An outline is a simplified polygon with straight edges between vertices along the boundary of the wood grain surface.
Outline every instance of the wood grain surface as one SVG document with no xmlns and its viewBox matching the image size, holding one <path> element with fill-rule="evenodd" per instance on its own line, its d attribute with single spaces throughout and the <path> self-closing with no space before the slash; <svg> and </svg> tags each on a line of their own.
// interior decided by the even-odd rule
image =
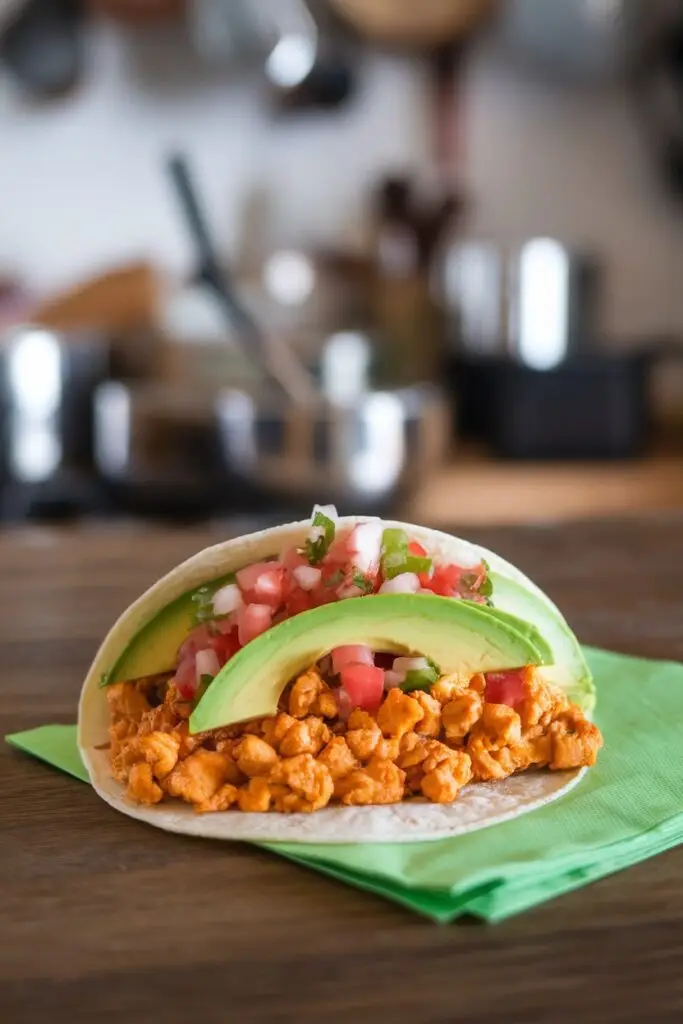
<svg viewBox="0 0 683 1024">
<path fill-rule="evenodd" d="M 87 787 L 1 745 L 0 1021 L 15 1024 L 31 1021 L 144 1021 L 210 1024 L 388 1021 L 398 1024 L 600 1022 L 681 1022 L 683 1015 L 683 849 L 676 850 L 495 927 L 469 923 L 440 927 L 392 905 L 247 846 L 214 843 L 171 836 L 114 813 Z M 101 636 L 130 601 L 174 563 L 226 533 L 116 527 L 72 531 L 22 530 L 0 534 L 0 719 L 5 733 L 45 723 L 73 721 L 80 682 Z M 648 520 L 479 532 L 474 536 L 526 569 L 557 600 L 584 641 L 631 653 L 683 660 L 683 518 L 663 515 Z"/>
</svg>

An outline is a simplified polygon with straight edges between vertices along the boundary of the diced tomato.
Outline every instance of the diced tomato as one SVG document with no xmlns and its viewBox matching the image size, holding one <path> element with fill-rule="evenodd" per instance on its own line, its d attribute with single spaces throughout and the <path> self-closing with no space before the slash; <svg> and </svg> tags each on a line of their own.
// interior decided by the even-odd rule
<svg viewBox="0 0 683 1024">
<path fill-rule="evenodd" d="M 282 595 L 284 573 L 285 573 L 284 567 L 279 566 L 268 572 L 264 572 L 258 579 L 254 587 L 254 591 L 261 601 L 272 605 L 276 605 L 280 602 Z"/>
<path fill-rule="evenodd" d="M 212 638 L 211 645 L 217 656 L 221 667 L 240 649 L 240 643 L 237 628 L 233 627 L 230 632 L 224 634 L 220 633 Z"/>
<path fill-rule="evenodd" d="M 236 577 L 239 586 L 247 601 L 253 596 L 257 601 L 249 603 L 263 603 L 275 608 L 281 599 L 283 579 L 285 570 L 283 565 L 278 562 L 271 562 L 256 563 L 237 572 Z"/>
<path fill-rule="evenodd" d="M 203 624 L 194 628 L 188 635 L 186 639 L 179 649 L 178 654 L 178 663 L 182 662 L 187 658 L 193 658 L 199 650 L 205 649 L 211 646 L 211 640 L 213 636 L 213 628 L 208 624 Z"/>
<path fill-rule="evenodd" d="M 243 590 L 244 604 L 266 604 L 273 610 L 277 609 L 282 602 L 289 587 L 285 582 L 285 569 L 281 565 L 269 571 L 261 573 L 252 589 Z"/>
<path fill-rule="evenodd" d="M 361 664 L 370 666 L 374 665 L 374 657 L 371 648 L 363 645 L 345 645 L 333 649 L 331 653 L 333 672 L 338 675 L 346 666 L 352 664 Z"/>
<path fill-rule="evenodd" d="M 436 565 L 430 578 L 427 574 L 420 575 L 420 582 L 423 587 L 430 590 L 435 594 L 446 597 L 453 597 L 457 595 L 462 572 L 461 568 L 455 565 Z"/>
<path fill-rule="evenodd" d="M 384 689 L 384 672 L 380 668 L 362 664 L 348 664 L 341 671 L 341 682 L 343 690 L 347 693 L 354 706 L 370 711 L 376 711 L 381 703 Z"/>
<path fill-rule="evenodd" d="M 269 562 L 258 562 L 239 570 L 236 574 L 236 579 L 241 591 L 246 592 L 254 590 L 257 580 L 263 573 L 272 571 L 273 567 L 273 563 Z"/>
<path fill-rule="evenodd" d="M 314 608 L 327 604 L 335 602 L 338 598 L 336 591 L 331 587 L 327 586 L 323 583 L 310 592 Z"/>
<path fill-rule="evenodd" d="M 229 616 L 215 620 L 212 624 L 214 628 L 214 633 L 229 634 L 237 627 L 239 615 L 239 610 L 230 614 Z"/>
<path fill-rule="evenodd" d="M 312 594 L 303 590 L 298 587 L 292 587 L 285 600 L 285 610 L 287 618 L 291 617 L 302 612 L 307 611 L 314 607 L 314 598 Z"/>
<path fill-rule="evenodd" d="M 239 616 L 238 631 L 239 643 L 244 646 L 257 636 L 266 631 L 272 625 L 272 608 L 265 604 L 252 604 L 246 605 Z"/>
<path fill-rule="evenodd" d="M 333 571 L 341 567 L 347 568 L 349 560 L 347 546 L 347 541 L 344 539 L 337 539 L 332 544 L 324 560 L 324 566 L 329 568 Z"/>
<path fill-rule="evenodd" d="M 428 553 L 426 549 L 418 542 L 413 540 L 414 541 L 410 541 L 408 547 L 409 553 L 418 557 L 426 557 Z"/>
<path fill-rule="evenodd" d="M 490 672 L 486 674 L 485 700 L 490 703 L 504 704 L 514 708 L 521 704 L 525 698 L 523 679 L 523 669 L 500 672 Z"/>
<path fill-rule="evenodd" d="M 343 564 L 335 563 L 329 563 L 326 561 L 320 565 L 322 574 L 321 581 L 324 586 L 333 593 L 344 583 L 351 570 L 347 561 Z"/>
<path fill-rule="evenodd" d="M 306 558 L 302 555 L 296 547 L 293 547 L 285 550 L 281 555 L 279 561 L 285 568 L 291 572 L 295 568 L 308 565 Z"/>
<path fill-rule="evenodd" d="M 196 675 L 195 654 L 193 653 L 184 657 L 180 661 L 173 680 L 178 693 L 183 700 L 189 700 L 194 696 L 196 689 Z"/>
</svg>

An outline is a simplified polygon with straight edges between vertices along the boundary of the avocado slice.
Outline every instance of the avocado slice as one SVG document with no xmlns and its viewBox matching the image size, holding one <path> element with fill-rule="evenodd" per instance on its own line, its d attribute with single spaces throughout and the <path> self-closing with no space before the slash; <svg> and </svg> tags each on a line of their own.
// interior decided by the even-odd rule
<svg viewBox="0 0 683 1024">
<path fill-rule="evenodd" d="M 504 609 L 493 606 L 485 606 L 475 602 L 465 602 L 472 603 L 477 608 L 496 618 L 502 623 L 508 625 L 528 638 L 535 648 L 544 664 L 550 665 L 554 659 L 554 654 L 551 646 L 535 625 L 512 614 Z"/>
<path fill-rule="evenodd" d="M 374 649 L 405 654 L 417 653 L 428 657 L 445 673 L 503 670 L 529 664 L 544 664 L 543 655 L 531 638 L 527 624 L 516 620 L 511 614 L 491 614 L 489 609 L 471 602 L 428 595 L 386 594 L 341 601 L 301 613 L 273 627 L 246 645 L 222 668 L 198 703 L 190 718 L 190 732 L 200 732 L 276 713 L 280 695 L 289 681 L 338 646 L 357 643 L 366 644 Z"/>
<path fill-rule="evenodd" d="M 199 587 L 185 593 L 157 613 L 133 638 L 106 677 L 105 685 L 152 675 L 175 667 L 178 650 L 190 631 L 196 626 L 196 604 L 193 599 Z M 214 580 L 206 585 L 210 596 L 223 586 L 235 581 L 235 573 Z"/>
<path fill-rule="evenodd" d="M 498 612 L 502 609 L 525 622 L 531 628 L 535 627 L 543 632 L 544 641 L 551 648 L 551 656 L 545 659 L 548 666 L 543 672 L 545 678 L 563 690 L 571 701 L 575 702 L 586 712 L 592 711 L 595 705 L 596 693 L 590 670 L 586 662 L 579 642 L 571 629 L 560 613 L 536 594 L 503 575 L 491 571 L 490 576 L 493 586 L 493 598 Z"/>
</svg>

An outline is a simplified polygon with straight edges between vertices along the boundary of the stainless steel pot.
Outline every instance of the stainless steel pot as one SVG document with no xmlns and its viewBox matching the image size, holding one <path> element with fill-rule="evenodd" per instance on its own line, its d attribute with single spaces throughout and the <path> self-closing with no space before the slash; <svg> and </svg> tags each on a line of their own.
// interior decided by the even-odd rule
<svg viewBox="0 0 683 1024">
<path fill-rule="evenodd" d="M 579 353 L 589 351 L 594 347 L 599 330 L 602 263 L 593 254 L 570 247 L 554 238 L 529 238 L 511 250 L 484 240 L 465 240 L 446 249 L 437 272 L 435 286 L 452 320 L 454 346 L 460 354 L 475 358 L 508 360 L 538 370 L 551 369 Z"/>
<path fill-rule="evenodd" d="M 43 483 L 64 472 L 89 474 L 93 467 L 93 397 L 96 389 L 107 376 L 109 365 L 109 348 L 100 335 L 87 333 L 60 333 L 39 326 L 23 325 L 7 330 L 0 339 L 0 455 L 2 475 L 6 482 L 30 485 Z"/>
<path fill-rule="evenodd" d="M 241 479 L 284 500 L 298 499 L 304 504 L 329 502 L 350 510 L 392 505 L 417 490 L 426 478 L 444 462 L 449 448 L 451 411 L 439 390 L 427 384 L 393 390 L 370 390 L 339 404 L 322 398 L 312 406 L 296 406 L 271 396 L 256 397 L 238 389 L 225 389 L 218 398 L 217 409 L 220 438 L 226 467 Z"/>
<path fill-rule="evenodd" d="M 274 506 L 303 510 L 317 502 L 332 502 L 351 512 L 393 507 L 416 489 L 445 459 L 450 439 L 448 406 L 438 390 L 427 385 L 397 390 L 371 390 L 343 401 L 320 400 L 308 406 L 297 405 L 276 394 L 228 388 L 216 396 L 182 393 L 176 388 L 128 386 L 111 381 L 99 389 L 96 399 L 96 449 L 98 470 L 122 501 L 132 494 L 163 494 L 165 504 L 181 507 L 194 500 L 215 511 Z"/>
</svg>

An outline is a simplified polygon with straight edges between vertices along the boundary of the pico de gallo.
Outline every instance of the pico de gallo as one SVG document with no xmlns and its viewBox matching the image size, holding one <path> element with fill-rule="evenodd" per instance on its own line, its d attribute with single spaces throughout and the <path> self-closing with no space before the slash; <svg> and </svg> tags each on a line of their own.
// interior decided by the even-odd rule
<svg viewBox="0 0 683 1024">
<path fill-rule="evenodd" d="M 213 593 L 205 586 L 193 594 L 197 624 L 180 648 L 173 682 L 181 697 L 196 703 L 214 677 L 237 651 L 274 625 L 297 614 L 333 602 L 383 593 L 428 594 L 492 605 L 492 588 L 487 562 L 466 568 L 453 563 L 438 563 L 421 544 L 402 529 L 384 527 L 380 521 L 364 521 L 342 537 L 338 535 L 336 510 L 331 506 L 315 507 L 305 545 L 286 549 L 278 557 L 247 566 L 236 573 L 234 580 Z M 405 691 L 428 689 L 440 676 L 439 668 L 424 657 L 397 657 L 359 644 L 334 649 L 321 667 L 338 684 L 337 697 L 342 715 L 358 707 L 369 710 L 377 707 L 386 691 L 399 686 Z M 495 673 L 491 685 L 510 705 L 523 694 L 519 673 Z"/>
</svg>

